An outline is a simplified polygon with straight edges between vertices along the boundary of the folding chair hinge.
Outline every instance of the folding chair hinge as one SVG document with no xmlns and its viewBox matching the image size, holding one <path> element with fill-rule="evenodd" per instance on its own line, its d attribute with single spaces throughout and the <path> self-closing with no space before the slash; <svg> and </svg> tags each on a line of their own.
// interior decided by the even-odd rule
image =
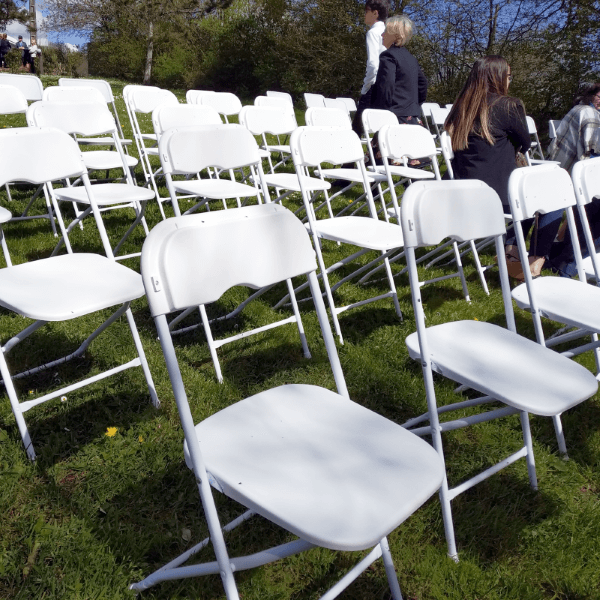
<svg viewBox="0 0 600 600">
<path fill-rule="evenodd" d="M 161 291 L 160 287 L 160 283 L 156 278 L 152 277 L 151 279 L 153 287 L 154 292 L 159 292 Z"/>
</svg>

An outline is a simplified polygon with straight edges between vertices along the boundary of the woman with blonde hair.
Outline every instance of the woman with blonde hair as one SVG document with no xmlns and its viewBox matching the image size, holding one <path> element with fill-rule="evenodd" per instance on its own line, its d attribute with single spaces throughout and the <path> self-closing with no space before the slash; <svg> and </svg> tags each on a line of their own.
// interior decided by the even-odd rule
<svg viewBox="0 0 600 600">
<path fill-rule="evenodd" d="M 390 110 L 396 115 L 400 123 L 421 124 L 420 116 L 421 110 L 420 105 L 426 100 L 427 90 L 427 81 L 417 61 L 405 47 L 413 37 L 414 23 L 405 14 L 388 18 L 385 23 L 385 29 L 382 35 L 383 44 L 387 49 L 379 56 L 379 67 L 371 101 L 371 108 Z"/>
<path fill-rule="evenodd" d="M 502 202 L 505 212 L 510 213 L 508 198 L 508 181 L 511 173 L 516 167 L 516 152 L 526 152 L 530 146 L 530 140 L 523 103 L 519 99 L 508 96 L 508 90 L 512 77 L 509 64 L 502 56 L 486 56 L 476 61 L 461 92 L 455 101 L 445 123 L 445 128 L 451 138 L 454 155 L 452 166 L 456 179 L 476 179 L 484 181 L 497 192 Z M 532 275 L 539 275 L 560 225 L 562 213 L 558 211 L 539 216 L 538 227 L 532 238 L 529 261 Z M 506 243 L 506 257 L 510 273 L 519 279 L 524 278 L 513 234 L 509 234 Z M 526 236 L 533 224 L 533 219 L 522 222 L 524 232 Z"/>
</svg>

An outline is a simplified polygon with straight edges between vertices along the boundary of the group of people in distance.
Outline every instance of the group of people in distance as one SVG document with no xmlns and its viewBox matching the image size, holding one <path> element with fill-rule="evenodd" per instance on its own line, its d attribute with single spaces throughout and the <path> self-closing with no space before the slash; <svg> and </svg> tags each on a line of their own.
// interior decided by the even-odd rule
<svg viewBox="0 0 600 600">
<path fill-rule="evenodd" d="M 35 59 L 41 52 L 33 39 L 29 47 L 23 40 L 23 36 L 20 35 L 17 42 L 14 47 L 21 50 L 21 55 L 22 66 L 29 69 L 29 72 L 35 73 Z M 7 68 L 6 60 L 6 56 L 12 48 L 11 44 L 6 33 L 0 35 L 0 68 Z"/>
<path fill-rule="evenodd" d="M 521 100 L 508 95 L 512 74 L 508 63 L 502 56 L 486 56 L 476 61 L 446 120 L 445 128 L 451 138 L 454 155 L 452 166 L 456 179 L 476 179 L 484 181 L 498 193 L 506 213 L 510 213 L 508 198 L 508 179 L 517 166 L 518 154 L 526 152 L 531 146 L 524 105 Z M 365 23 L 369 28 L 367 35 L 367 70 L 352 127 L 360 136 L 363 132 L 362 113 L 367 107 L 392 111 L 401 123 L 422 125 L 420 105 L 427 99 L 427 81 L 417 61 L 405 47 L 413 36 L 414 25 L 406 15 L 388 17 L 387 0 L 367 0 L 365 4 Z M 562 167 L 570 171 L 576 161 L 600 154 L 600 83 L 590 87 L 576 100 L 575 105 L 562 121 L 549 149 L 549 159 L 558 161 Z M 533 276 L 540 275 L 542 268 L 552 267 L 565 275 L 572 275 L 573 251 L 567 234 L 563 242 L 555 243 L 563 217 L 562 210 L 538 216 L 535 233 L 531 235 L 529 267 Z M 519 279 L 523 278 L 522 266 L 513 234 L 508 230 L 505 249 L 509 274 Z M 600 235 L 600 201 L 589 204 L 587 210 L 594 239 Z M 525 236 L 534 228 L 532 219 L 523 223 Z"/>
</svg>

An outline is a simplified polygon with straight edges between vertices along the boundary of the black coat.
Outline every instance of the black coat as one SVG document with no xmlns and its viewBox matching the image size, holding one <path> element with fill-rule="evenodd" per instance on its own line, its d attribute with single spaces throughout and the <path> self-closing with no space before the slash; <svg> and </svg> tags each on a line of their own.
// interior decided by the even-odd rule
<svg viewBox="0 0 600 600">
<path fill-rule="evenodd" d="M 2 39 L 1 41 L 0 39 L 0 54 L 6 54 L 10 51 L 11 47 L 11 46 L 10 42 L 6 39 Z"/>
<path fill-rule="evenodd" d="M 373 87 L 373 93 L 371 101 L 371 107 L 377 109 L 384 109 L 392 111 L 398 117 L 421 117 L 421 105 L 427 98 L 427 81 L 417 61 L 405 47 L 392 46 L 381 54 L 376 81 Z"/>
<path fill-rule="evenodd" d="M 515 99 L 491 93 L 488 97 L 490 131 L 494 139 L 494 144 L 490 145 L 484 138 L 473 133 L 468 136 L 468 145 L 466 149 L 455 152 L 455 156 L 451 163 L 456 179 L 478 179 L 484 181 L 497 192 L 504 206 L 508 208 L 508 182 L 510 175 L 516 166 L 515 159 L 517 151 L 525 152 L 530 146 L 530 138 L 526 121 L 524 108 L 521 102 Z"/>
</svg>

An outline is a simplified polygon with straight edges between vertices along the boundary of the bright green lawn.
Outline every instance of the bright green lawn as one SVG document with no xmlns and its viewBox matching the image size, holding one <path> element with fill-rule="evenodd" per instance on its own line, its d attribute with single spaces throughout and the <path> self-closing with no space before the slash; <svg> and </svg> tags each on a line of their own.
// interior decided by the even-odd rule
<svg viewBox="0 0 600 600">
<path fill-rule="evenodd" d="M 6 396 L 0 403 L 0 597 L 81 599 L 133 597 L 127 587 L 207 535 L 194 481 L 183 460 L 181 430 L 160 348 L 144 298 L 133 307 L 162 406 L 158 411 L 151 406 L 142 373 L 134 369 L 31 411 L 27 418 L 39 459 L 34 465 L 28 461 Z M 600 478 L 597 468 L 600 458 L 600 407 L 594 399 L 563 416 L 571 461 L 565 462 L 558 455 L 550 419 L 531 419 L 540 491 L 529 489 L 525 462 L 519 462 L 453 501 L 460 562 L 456 565 L 447 558 L 440 506 L 436 496 L 389 537 L 404 596 L 408 599 L 600 599 Z M 218 385 L 202 334 L 193 333 L 175 339 L 195 418 L 199 420 L 252 393 L 287 382 L 313 383 L 334 388 L 312 306 L 301 304 L 313 359 L 304 360 L 294 327 L 279 329 L 229 345 L 219 351 L 226 383 Z M 342 314 L 341 323 L 346 342 L 339 350 L 351 398 L 399 423 L 424 411 L 425 401 L 420 367 L 408 358 L 403 339 L 415 329 L 407 279 L 402 275 L 397 281 L 404 321 L 398 321 L 390 299 Z M 317 550 L 236 576 L 243 600 L 317 598 L 358 558 L 349 554 Z M 518 419 L 513 417 L 445 436 L 445 448 L 451 484 L 494 463 L 522 444 Z M 503 324 L 501 297 L 495 271 L 488 274 L 492 296 L 484 296 L 469 258 L 465 259 L 472 304 L 464 302 L 457 278 L 441 286 L 423 288 L 429 325 L 453 318 L 488 320 Z M 83 359 L 17 384 L 21 393 L 41 392 L 112 365 L 134 353 L 124 318 L 93 343 Z M 30 337 L 9 355 L 15 372 L 71 351 L 102 318 L 96 315 L 72 322 L 53 324 Z M 55 243 L 46 220 L 5 226 L 8 242 L 15 264 L 49 255 Z M 227 536 L 232 554 L 254 551 L 291 538 L 286 533 L 258 518 Z M 218 576 L 157 585 L 141 596 L 148 599 L 223 598 Z M 249 307 L 237 321 L 215 328 L 215 333 L 248 328 L 276 319 L 273 305 L 283 291 L 278 287 Z M 379 562 L 346 591 L 343 598 L 372 599 L 389 597 L 383 566 Z M 88 221 L 83 232 L 76 228 L 71 237 L 75 251 L 102 251 L 93 221 Z M 341 302 L 379 293 L 382 284 L 374 283 L 365 287 L 349 284 L 337 293 Z M 27 320 L 0 309 L 1 340 L 24 328 Z M 223 313 L 249 294 L 246 289 L 233 289 L 211 309 L 212 314 Z M 106 215 L 106 227 L 113 238 L 130 223 L 130 214 Z M 242 512 L 239 506 L 217 495 L 224 522 Z M 438 378 L 439 401 L 444 404 L 454 398 L 452 382 Z M 516 312 L 519 332 L 533 336 L 528 314 Z M 15 189 L 12 211 L 17 214 L 31 190 Z M 330 262 L 350 250 L 326 243 L 326 259 Z M 133 252 L 144 242 L 141 228 L 124 249 Z M 25 125 L 24 116 L 0 119 L 3 126 Z M 121 96 L 122 82 L 113 82 L 125 126 L 126 118 Z M 161 220 L 155 204 L 146 213 L 151 226 Z M 588 355 L 581 360 L 592 370 L 594 361 Z M 211 549 L 201 552 L 201 559 L 212 560 Z M 106 436 L 107 427 L 117 427 L 115 437 Z M 491 265 L 494 255 L 484 253 L 482 260 Z M 5 191 L 1 191 L 2 206 L 7 206 Z M 140 261 L 127 262 L 137 270 Z"/>
</svg>

